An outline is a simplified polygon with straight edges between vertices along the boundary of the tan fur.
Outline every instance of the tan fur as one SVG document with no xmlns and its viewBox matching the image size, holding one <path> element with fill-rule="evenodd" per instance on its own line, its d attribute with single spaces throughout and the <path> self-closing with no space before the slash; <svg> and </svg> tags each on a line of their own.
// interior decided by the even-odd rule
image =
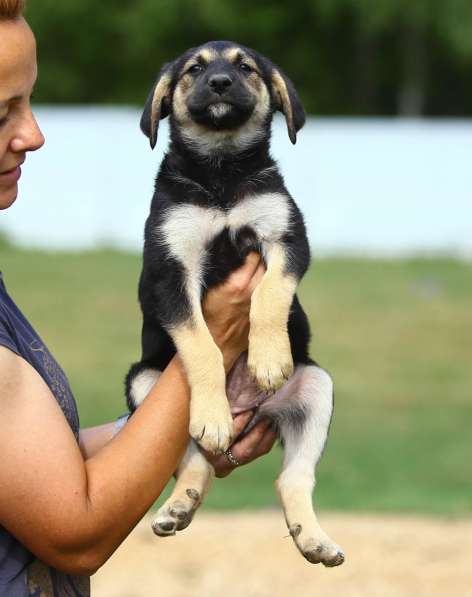
<svg viewBox="0 0 472 597">
<path fill-rule="evenodd" d="M 203 50 L 202 51 L 194 55 L 190 58 L 186 62 L 180 72 L 182 74 L 186 72 L 194 65 L 198 64 L 202 61 L 208 64 L 209 63 L 217 58 L 217 54 L 215 51 L 207 52 Z"/>
<path fill-rule="evenodd" d="M 184 95 L 188 95 L 188 94 L 190 90 L 193 86 L 194 81 L 191 75 L 187 74 L 183 76 L 182 76 L 178 83 L 178 86 L 180 86 Z"/>
<path fill-rule="evenodd" d="M 247 63 L 253 69 L 257 72 L 259 72 L 258 66 L 254 60 L 244 52 L 241 48 L 237 47 L 233 47 L 228 49 L 223 52 L 223 57 L 233 64 L 239 61 Z"/>
<path fill-rule="evenodd" d="M 296 138 L 296 132 L 294 124 L 292 108 L 286 84 L 279 72 L 275 70 L 272 75 L 272 85 L 279 102 L 279 107 L 283 112 L 286 118 L 289 135 L 292 142 L 295 142 Z"/>
<path fill-rule="evenodd" d="M 248 365 L 249 370 L 261 388 L 267 390 L 277 390 L 293 372 L 293 363 L 287 327 L 289 312 L 297 286 L 297 281 L 295 277 L 285 273 L 286 260 L 284 251 L 279 245 L 275 245 L 268 251 L 267 260 L 267 270 L 259 285 L 253 293 L 251 302 Z"/>
<path fill-rule="evenodd" d="M 332 567 L 340 564 L 345 560 L 341 549 L 323 530 L 319 524 L 313 508 L 310 487 L 312 481 L 308 479 L 307 488 L 303 487 L 303 477 L 299 478 L 300 485 L 285 485 L 280 479 L 277 483 L 277 488 L 283 507 L 287 526 L 298 549 L 312 564 L 322 562 L 325 566 Z"/>
<path fill-rule="evenodd" d="M 233 424 L 225 389 L 225 374 L 222 355 L 215 343 L 207 327 L 198 306 L 194 311 L 195 318 L 191 324 L 187 323 L 175 328 L 170 331 L 180 357 L 183 362 L 191 389 L 190 422 L 189 430 L 190 434 L 205 449 L 212 452 L 224 451 L 229 447 L 233 434 Z"/>
<path fill-rule="evenodd" d="M 197 56 L 193 56 L 185 63 L 180 72 L 181 76 L 185 73 L 193 66 L 197 64 L 198 64 Z"/>
<path fill-rule="evenodd" d="M 193 122 L 190 117 L 187 107 L 187 100 L 191 92 L 191 85 L 189 86 L 182 78 L 177 85 L 173 94 L 172 107 L 174 116 L 181 125 L 191 125 Z"/>
<path fill-rule="evenodd" d="M 258 66 L 254 60 L 248 56 L 243 54 L 242 61 L 246 63 L 258 74 L 260 74 Z"/>
<path fill-rule="evenodd" d="M 218 56 L 217 52 L 214 49 L 210 48 L 204 48 L 200 50 L 199 54 L 203 60 L 204 60 L 208 63 L 216 59 Z"/>
<path fill-rule="evenodd" d="M 169 94 L 170 88 L 171 78 L 169 74 L 164 74 L 158 82 L 155 88 L 152 101 L 151 114 L 151 142 L 155 142 L 155 135 L 160 117 L 162 100 Z"/>
<path fill-rule="evenodd" d="M 199 507 L 211 484 L 214 477 L 214 469 L 199 450 L 195 443 L 191 442 L 176 472 L 176 483 L 171 495 L 157 512 L 152 524 L 153 530 L 157 535 L 166 536 L 184 528 L 189 524 L 195 511 Z M 173 530 L 165 529 L 166 524 L 173 524 Z"/>
<path fill-rule="evenodd" d="M 247 78 L 247 82 L 250 87 L 253 88 L 257 95 L 261 95 L 262 87 L 265 87 L 262 80 L 256 72 L 252 72 Z"/>
<path fill-rule="evenodd" d="M 242 54 L 242 50 L 238 47 L 231 47 L 231 48 L 224 50 L 223 55 L 224 58 L 230 62 L 236 62 L 238 59 Z"/>
<path fill-rule="evenodd" d="M 270 109 L 270 97 L 269 92 L 266 86 L 256 74 L 251 74 L 248 78 L 250 85 L 258 100 L 251 118 L 258 123 L 262 123 L 267 116 Z"/>
</svg>

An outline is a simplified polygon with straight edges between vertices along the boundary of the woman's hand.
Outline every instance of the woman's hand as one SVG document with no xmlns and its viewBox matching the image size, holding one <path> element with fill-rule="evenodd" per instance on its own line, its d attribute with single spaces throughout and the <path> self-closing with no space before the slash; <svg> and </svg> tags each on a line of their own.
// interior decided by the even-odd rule
<svg viewBox="0 0 472 597">
<path fill-rule="evenodd" d="M 231 447 L 231 452 L 240 465 L 244 465 L 269 452 L 277 438 L 277 434 L 272 430 L 268 419 L 260 422 L 248 433 L 234 443 Z M 221 454 L 217 455 L 205 452 L 205 456 L 215 469 L 215 473 L 217 477 L 222 478 L 226 476 L 234 470 L 236 466 L 230 462 L 225 454 Z M 240 434 L 246 426 L 254 414 L 252 410 L 238 415 L 234 419 L 234 427 L 236 436 Z"/>
<path fill-rule="evenodd" d="M 226 371 L 230 369 L 241 353 L 248 348 L 249 316 L 252 293 L 263 277 L 265 270 L 262 260 L 259 254 L 251 252 L 247 257 L 243 266 L 233 272 L 224 283 L 209 290 L 205 297 L 203 304 L 203 313 L 208 327 L 217 345 L 222 352 Z"/>
</svg>

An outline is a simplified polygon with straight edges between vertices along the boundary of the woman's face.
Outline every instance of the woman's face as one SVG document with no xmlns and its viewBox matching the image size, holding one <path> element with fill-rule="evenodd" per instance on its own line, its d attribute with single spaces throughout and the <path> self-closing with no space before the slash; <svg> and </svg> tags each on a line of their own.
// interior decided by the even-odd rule
<svg viewBox="0 0 472 597">
<path fill-rule="evenodd" d="M 28 151 L 33 151 L 43 146 L 44 138 L 31 111 L 30 100 L 37 75 L 36 46 L 32 31 L 23 19 L 12 21 L 0 21 L 0 209 L 6 209 L 15 201 L 18 191 L 18 181 L 21 175 L 21 165 L 24 161 Z"/>
</svg>

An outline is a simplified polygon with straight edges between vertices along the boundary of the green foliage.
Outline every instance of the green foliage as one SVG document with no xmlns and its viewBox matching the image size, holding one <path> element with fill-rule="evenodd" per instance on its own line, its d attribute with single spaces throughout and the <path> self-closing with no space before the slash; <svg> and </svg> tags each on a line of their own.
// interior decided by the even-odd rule
<svg viewBox="0 0 472 597">
<path fill-rule="evenodd" d="M 469 460 L 472 413 L 470 404 L 472 315 L 472 265 L 445 259 L 396 261 L 330 259 L 315 262 L 300 287 L 300 298 L 310 318 L 313 332 L 312 353 L 332 373 L 335 383 L 335 415 L 326 452 L 318 469 L 318 488 L 314 497 L 321 508 L 470 514 L 472 510 L 472 489 Z M 106 251 L 50 254 L 0 247 L 2 268 L 8 288 L 67 371 L 79 405 L 82 424 L 87 426 L 113 419 L 124 411 L 123 380 L 129 364 L 139 357 L 140 317 L 136 294 L 141 259 L 135 255 Z M 281 451 L 275 448 L 270 455 L 214 484 L 206 501 L 207 507 L 222 508 L 260 507 L 277 504 L 273 483 L 280 469 Z"/>
<path fill-rule="evenodd" d="M 41 102 L 92 103 L 127 103 L 142 104 L 161 65 L 174 58 L 187 48 L 212 39 L 231 39 L 252 47 L 269 56 L 287 72 L 296 84 L 309 112 L 319 114 L 386 114 L 423 112 L 427 114 L 470 114 L 472 110 L 472 4 L 469 0 L 375 0 L 299 0 L 290 3 L 280 0 L 222 2 L 218 0 L 65 0 L 61 3 L 43 0 L 29 3 L 27 16 L 38 38 L 41 68 L 36 97 Z M 418 99 L 414 104 L 397 99 L 413 92 Z M 455 82 L 453 91 L 447 81 Z"/>
</svg>

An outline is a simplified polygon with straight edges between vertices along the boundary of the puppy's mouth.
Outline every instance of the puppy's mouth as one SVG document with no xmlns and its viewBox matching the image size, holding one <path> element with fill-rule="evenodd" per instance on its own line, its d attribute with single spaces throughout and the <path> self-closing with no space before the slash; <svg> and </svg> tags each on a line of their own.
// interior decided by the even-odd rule
<svg viewBox="0 0 472 597">
<path fill-rule="evenodd" d="M 228 97 L 221 98 L 209 97 L 205 98 L 194 98 L 188 103 L 188 107 L 191 117 L 195 122 L 211 129 L 220 130 L 236 129 L 246 122 L 250 118 L 254 107 L 251 102 L 236 101 Z"/>
<path fill-rule="evenodd" d="M 233 110 L 233 106 L 229 103 L 224 101 L 212 103 L 207 107 L 208 111 L 213 118 L 218 119 L 223 117 L 229 114 Z"/>
<path fill-rule="evenodd" d="M 205 87 L 203 90 L 197 90 L 187 101 L 187 108 L 193 121 L 211 130 L 236 130 L 246 122 L 250 118 L 253 111 L 255 102 L 247 93 L 236 92 L 220 94 L 213 93 Z"/>
</svg>

